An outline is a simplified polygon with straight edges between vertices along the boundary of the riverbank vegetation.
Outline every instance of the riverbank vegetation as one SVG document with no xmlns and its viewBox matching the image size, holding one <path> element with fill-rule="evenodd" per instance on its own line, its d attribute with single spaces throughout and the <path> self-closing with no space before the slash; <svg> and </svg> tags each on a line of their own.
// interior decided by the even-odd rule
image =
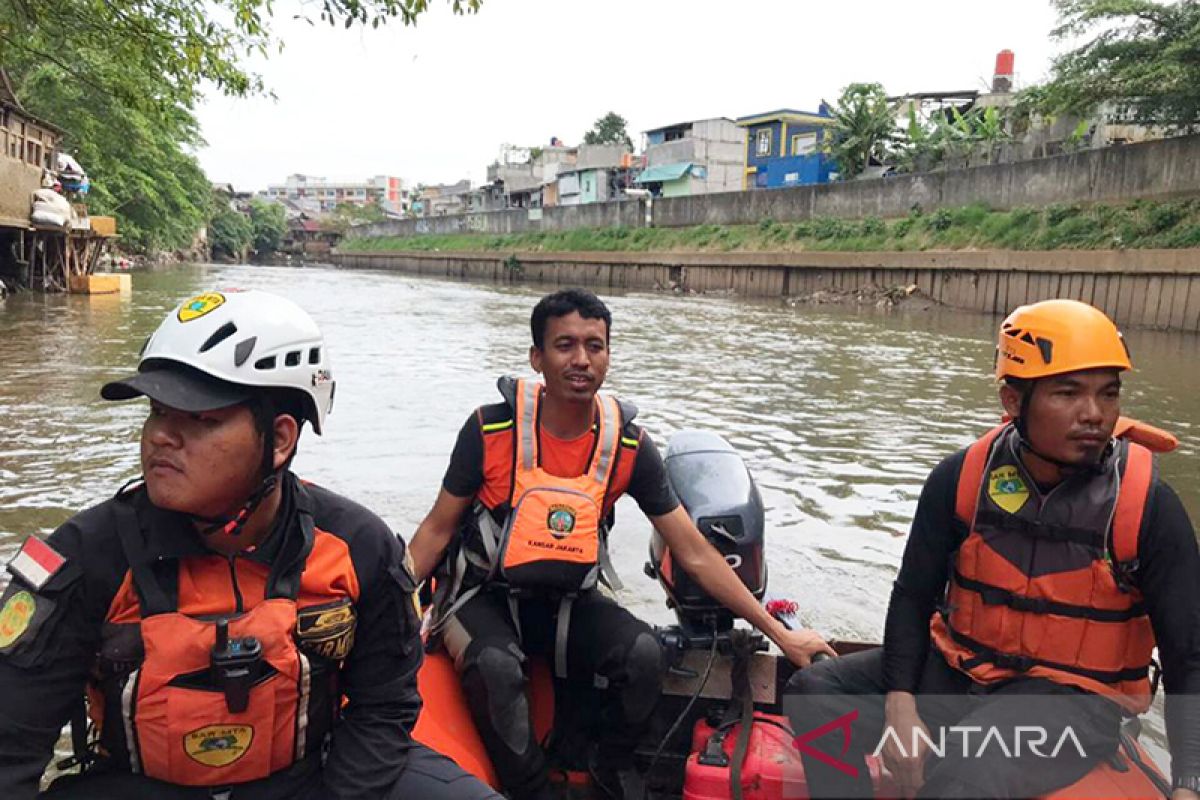
<svg viewBox="0 0 1200 800">
<path fill-rule="evenodd" d="M 754 225 L 705 225 L 682 228 L 612 228 L 496 235 L 476 234 L 425 235 L 404 237 L 349 238 L 338 248 L 344 252 L 390 251 L 545 252 L 619 251 L 640 252 L 703 252 L 910 251 L 969 249 L 1049 250 L 1058 249 L 1200 248 L 1200 199 L 1163 202 L 1138 201 L 1119 205 L 1058 205 L 1039 209 L 991 210 L 981 204 L 924 213 L 916 209 L 904 218 L 895 220 L 819 218 L 796 222 L 778 222 L 768 219 Z"/>
<path fill-rule="evenodd" d="M 231 96 L 265 95 L 269 89 L 248 64 L 283 47 L 272 30 L 275 13 L 311 15 L 314 21 L 348 29 L 356 24 L 376 27 L 392 19 L 412 25 L 430 6 L 430 0 L 327 0 L 277 11 L 269 0 L 157 0 L 149 3 L 99 2 L 92 0 L 0 0 L 0 65 L 7 71 L 18 99 L 33 114 L 65 130 L 61 150 L 74 156 L 87 170 L 92 185 L 87 200 L 91 213 L 118 216 L 122 248 L 143 254 L 192 248 L 204 226 L 222 209 L 211 202 L 210 184 L 194 154 L 202 141 L 194 111 L 206 88 Z M 478 10 L 480 0 L 446 0 L 457 14 Z"/>
<path fill-rule="evenodd" d="M 1089 147 L 1101 120 L 1145 126 L 1165 134 L 1185 134 L 1200 131 L 1200 3 L 1153 0 L 1052 0 L 1060 18 L 1051 38 L 1073 47 L 1054 58 L 1048 81 L 1021 89 L 1012 104 L 1003 107 L 975 105 L 964 111 L 952 105 L 920 118 L 911 104 L 906 116 L 880 83 L 851 83 L 835 101 L 827 103 L 833 120 L 822 147 L 837 164 L 842 180 L 857 177 L 871 168 L 906 173 L 962 168 L 1004 160 L 1003 152 L 1025 140 L 1034 129 L 1049 129 L 1056 120 L 1069 120 L 1071 133 L 1060 144 L 1062 151 L 1069 152 Z"/>
<path fill-rule="evenodd" d="M 218 200 L 213 200 L 218 209 L 208 224 L 208 237 L 213 257 L 237 261 L 243 260 L 252 254 L 257 258 L 268 258 L 278 250 L 287 232 L 287 225 L 284 208 L 280 204 L 257 198 L 250 200 L 246 213 Z"/>
</svg>

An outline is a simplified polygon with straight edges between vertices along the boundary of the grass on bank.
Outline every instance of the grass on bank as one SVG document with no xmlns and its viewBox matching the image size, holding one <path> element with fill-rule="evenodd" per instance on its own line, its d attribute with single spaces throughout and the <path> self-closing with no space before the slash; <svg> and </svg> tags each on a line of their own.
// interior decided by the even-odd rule
<svg viewBox="0 0 1200 800">
<path fill-rule="evenodd" d="M 768 218 L 755 225 L 703 225 L 684 228 L 608 228 L 495 235 L 483 234 L 422 235 L 402 237 L 348 237 L 338 248 L 344 252 L 385 251 L 485 251 L 548 252 L 581 251 L 682 252 L 912 251 L 958 249 L 998 249 L 1021 250 L 1154 248 L 1200 248 L 1200 198 L 1168 202 L 1136 201 L 1120 205 L 1060 205 L 997 212 L 979 204 L 924 213 L 916 209 L 903 219 L 885 220 L 875 217 L 858 220 L 819 218 L 797 222 L 777 222 Z"/>
</svg>

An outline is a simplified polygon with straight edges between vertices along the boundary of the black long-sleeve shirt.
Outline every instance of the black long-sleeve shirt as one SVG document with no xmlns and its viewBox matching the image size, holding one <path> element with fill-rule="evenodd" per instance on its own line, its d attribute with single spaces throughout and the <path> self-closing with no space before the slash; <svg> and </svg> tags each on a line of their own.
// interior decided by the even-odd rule
<svg viewBox="0 0 1200 800">
<path fill-rule="evenodd" d="M 1166 697 L 1166 719 L 1174 775 L 1200 776 L 1200 555 L 1193 527 L 1177 494 L 1165 483 L 1157 480 L 1151 488 L 1138 541 L 1138 568 L 1133 578 L 1144 599 L 1158 648 Z M 889 691 L 918 692 L 921 672 L 930 646 L 930 618 L 945 596 L 952 557 L 967 536 L 966 525 L 956 518 L 954 511 L 958 480 L 966 450 L 945 459 L 932 471 L 923 488 L 889 606 L 885 628 L 885 685 Z"/>
<path fill-rule="evenodd" d="M 257 549 L 240 557 L 268 564 L 293 552 L 300 528 L 295 509 L 296 492 L 304 492 L 318 530 L 342 539 L 358 583 L 355 642 L 342 664 L 337 681 L 346 703 L 332 733 L 329 755 L 317 787 L 311 770 L 283 771 L 255 783 L 254 797 L 383 798 L 400 777 L 412 740 L 409 735 L 421 707 L 415 680 L 422 658 L 418 619 L 411 598 L 415 586 L 403 565 L 403 544 L 375 514 L 323 488 L 301 484 L 289 473 L 275 528 Z M 110 500 L 71 518 L 46 540 L 68 562 L 35 596 L 40 608 L 50 610 L 45 618 L 35 617 L 26 639 L 6 651 L 0 650 L 0 798 L 23 800 L 36 796 L 40 778 L 60 732 L 80 702 L 90 670 L 95 663 L 103 622 L 129 568 L 116 531 Z M 141 491 L 134 502 L 140 525 L 149 534 L 154 559 L 212 557 L 186 518 L 153 507 Z"/>
</svg>

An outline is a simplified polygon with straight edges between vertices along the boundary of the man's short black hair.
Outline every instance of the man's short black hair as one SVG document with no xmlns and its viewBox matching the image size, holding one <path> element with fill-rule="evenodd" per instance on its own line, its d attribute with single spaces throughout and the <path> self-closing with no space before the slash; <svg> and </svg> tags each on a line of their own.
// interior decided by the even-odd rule
<svg viewBox="0 0 1200 800">
<path fill-rule="evenodd" d="M 547 323 L 550 318 L 565 316 L 576 311 L 583 319 L 603 319 L 605 326 L 607 343 L 611 327 L 611 313 L 603 301 L 591 291 L 580 288 L 566 288 L 545 296 L 534 307 L 531 317 L 531 330 L 534 346 L 540 350 L 544 349 L 544 339 Z"/>
</svg>

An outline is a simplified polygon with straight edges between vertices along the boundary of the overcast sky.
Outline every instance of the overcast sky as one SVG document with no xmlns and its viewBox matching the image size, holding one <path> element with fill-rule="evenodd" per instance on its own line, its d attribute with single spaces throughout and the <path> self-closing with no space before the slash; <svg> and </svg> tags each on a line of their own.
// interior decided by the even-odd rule
<svg viewBox="0 0 1200 800">
<path fill-rule="evenodd" d="M 719 116 L 738 117 L 785 107 L 812 110 L 852 82 L 881 81 L 889 93 L 986 88 L 998 50 L 1015 50 L 1018 87 L 1042 80 L 1058 47 L 1047 35 L 1056 20 L 1049 0 L 905 0 L 485 0 L 478 15 L 453 16 L 444 0 L 431 0 L 432 9 L 414 29 L 392 24 L 377 30 L 311 25 L 291 18 L 298 4 L 278 2 L 277 32 L 285 51 L 255 64 L 278 99 L 211 97 L 198 111 L 207 146 L 198 154 L 211 179 L 255 191 L 297 172 L 337 179 L 359 179 L 378 174 L 396 175 L 412 182 L 481 181 L 503 142 L 531 146 L 548 143 L 552 135 L 575 145 L 597 117 L 612 109 L 625 117 L 636 145 L 642 130 L 684 120 Z"/>
</svg>

